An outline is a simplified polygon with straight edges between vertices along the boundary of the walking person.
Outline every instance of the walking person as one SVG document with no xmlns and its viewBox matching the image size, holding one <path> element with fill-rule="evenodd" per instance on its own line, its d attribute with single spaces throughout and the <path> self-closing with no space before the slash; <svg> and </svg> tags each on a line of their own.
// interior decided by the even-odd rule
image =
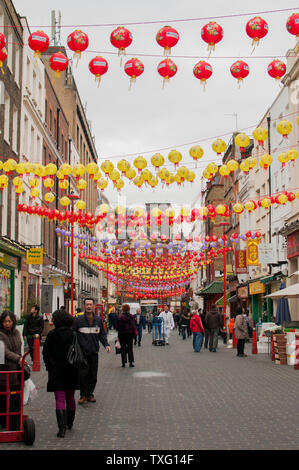
<svg viewBox="0 0 299 470">
<path fill-rule="evenodd" d="M 41 341 L 41 337 L 44 326 L 44 322 L 43 317 L 40 313 L 40 308 L 38 305 L 34 305 L 31 309 L 29 314 L 26 318 L 24 325 L 23 333 L 23 337 L 26 338 L 29 349 L 30 357 L 33 362 L 34 344 L 34 339 L 35 335 L 38 335 Z"/>
<path fill-rule="evenodd" d="M 163 319 L 164 326 L 165 344 L 168 345 L 169 343 L 170 332 L 173 328 L 174 330 L 174 321 L 172 312 L 170 311 L 168 306 L 165 306 L 164 310 L 159 314 L 159 318 Z"/>
<path fill-rule="evenodd" d="M 56 405 L 56 417 L 59 430 L 56 437 L 65 437 L 66 429 L 71 429 L 74 421 L 76 412 L 75 391 L 79 389 L 79 373 L 68 363 L 68 353 L 72 343 L 74 333 L 72 329 L 73 321 L 73 317 L 65 311 L 57 310 L 53 314 L 54 329 L 49 332 L 46 338 L 43 350 L 43 358 L 48 374 L 47 392 L 54 392 Z"/>
<path fill-rule="evenodd" d="M 15 314 L 7 310 L 4 310 L 0 317 L 0 340 L 4 345 L 4 364 L 0 364 L 0 371 L 9 371 L 20 370 L 22 362 L 22 341 L 20 331 L 16 328 L 17 322 Z M 0 413 L 15 412 L 20 411 L 20 394 L 13 392 L 20 390 L 21 386 L 21 374 L 15 373 L 17 374 L 9 374 L 9 390 L 11 393 L 9 397 L 9 405 L 7 410 L 7 399 L 5 395 L 0 395 Z M 9 431 L 15 431 L 20 429 L 20 415 L 14 415 L 9 417 Z M 7 389 L 7 374 L 0 374 L 0 391 L 4 393 Z M 0 415 L 0 426 L 6 427 L 6 417 Z"/>
<path fill-rule="evenodd" d="M 146 328 L 146 321 L 144 316 L 142 315 L 141 310 L 139 307 L 136 311 L 136 314 L 134 315 L 133 316 L 136 322 L 137 331 L 138 335 L 138 346 L 141 346 L 142 332 L 142 330 Z M 134 344 L 136 345 L 137 341 L 137 337 Z"/>
<path fill-rule="evenodd" d="M 188 330 L 190 321 L 190 316 L 191 318 L 190 312 L 186 311 L 183 310 L 181 314 L 181 322 L 180 322 L 182 338 L 184 341 L 186 338 L 186 331 Z M 189 338 L 189 335 L 188 336 Z"/>
<path fill-rule="evenodd" d="M 127 361 L 127 355 L 128 357 L 130 367 L 134 367 L 133 341 L 134 338 L 137 338 L 136 322 L 134 318 L 130 313 L 130 307 L 127 303 L 122 306 L 122 313 L 119 317 L 116 326 L 121 347 L 121 351 L 122 367 L 124 368 Z"/>
<path fill-rule="evenodd" d="M 199 309 L 200 311 L 200 317 L 205 331 L 204 336 L 204 348 L 206 349 L 208 348 L 209 338 L 209 331 L 206 324 L 206 315 L 207 313 L 205 309 Z"/>
<path fill-rule="evenodd" d="M 94 301 L 91 297 L 84 300 L 84 314 L 75 319 L 73 326 L 74 331 L 78 333 L 78 340 L 85 358 L 88 366 L 86 370 L 82 370 L 79 377 L 80 383 L 80 398 L 78 402 L 81 405 L 87 401 L 92 403 L 96 402 L 94 395 L 94 391 L 97 383 L 98 365 L 99 341 L 102 343 L 107 353 L 110 353 L 110 348 L 103 323 L 100 317 L 95 315 L 94 310 Z"/>
<path fill-rule="evenodd" d="M 223 315 L 220 314 L 215 304 L 212 304 L 211 309 L 207 314 L 206 317 L 206 325 L 209 330 L 209 348 L 210 352 L 216 352 L 218 344 L 218 338 L 219 328 L 223 328 Z"/>
<path fill-rule="evenodd" d="M 200 352 L 202 345 L 203 340 L 203 336 L 205 332 L 200 315 L 198 310 L 193 310 L 191 319 L 190 324 L 190 329 L 193 334 L 193 348 L 195 352 Z"/>
<path fill-rule="evenodd" d="M 234 327 L 235 329 L 235 336 L 238 341 L 237 342 L 237 356 L 240 357 L 247 357 L 247 356 L 244 352 L 245 342 L 248 337 L 249 337 L 248 330 L 248 325 L 243 313 L 242 307 L 238 307 L 236 311 L 236 315 Z"/>
</svg>

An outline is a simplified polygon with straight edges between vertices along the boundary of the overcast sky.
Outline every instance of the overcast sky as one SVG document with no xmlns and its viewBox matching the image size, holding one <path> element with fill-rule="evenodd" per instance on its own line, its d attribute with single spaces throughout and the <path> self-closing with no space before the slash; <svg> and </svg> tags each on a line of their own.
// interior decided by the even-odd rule
<svg viewBox="0 0 299 470">
<path fill-rule="evenodd" d="M 286 31 L 285 22 L 292 12 L 268 13 L 261 15 L 269 24 L 269 32 L 252 54 L 251 41 L 245 31 L 246 22 L 255 15 L 217 19 L 224 30 L 224 37 L 210 57 L 206 59 L 213 66 L 213 74 L 204 93 L 201 84 L 193 75 L 193 65 L 207 56 L 207 45 L 201 39 L 201 29 L 209 20 L 178 22 L 172 20 L 253 13 L 297 6 L 295 1 L 282 2 L 277 0 L 253 0 L 249 2 L 214 0 L 210 2 L 195 0 L 153 0 L 149 1 L 139 0 L 84 0 L 55 0 L 39 2 L 35 0 L 14 0 L 17 13 L 27 17 L 32 32 L 41 26 L 50 35 L 51 14 L 51 10 L 62 11 L 62 44 L 66 45 L 67 35 L 78 27 L 89 35 L 89 46 L 74 73 L 83 103 L 87 102 L 87 118 L 92 121 L 92 132 L 96 138 L 96 146 L 100 159 L 110 159 L 116 165 L 123 155 L 139 153 L 149 161 L 154 152 L 162 148 L 169 148 L 161 152 L 166 160 L 168 170 L 174 169 L 166 157 L 170 150 L 176 148 L 183 153 L 183 163 L 198 175 L 193 185 L 189 183 L 180 189 L 175 184 L 169 189 L 162 189 L 161 184 L 153 190 L 141 190 L 129 184 L 127 178 L 121 194 L 127 196 L 129 203 L 156 202 L 192 203 L 200 190 L 200 174 L 207 161 L 213 159 L 219 162 L 211 148 L 211 144 L 216 136 L 227 134 L 223 139 L 228 142 L 230 133 L 236 130 L 236 120 L 232 114 L 237 113 L 239 129 L 251 127 L 247 132 L 249 136 L 280 90 L 279 85 L 267 75 L 267 67 L 272 58 L 285 55 L 288 49 L 294 47 L 295 39 Z M 110 42 L 110 34 L 115 27 L 132 22 L 143 22 L 160 21 L 160 23 L 128 26 L 133 35 L 133 41 L 127 52 L 126 61 L 133 56 L 141 59 L 146 70 L 129 92 L 129 78 L 120 65 L 120 60 Z M 173 48 L 171 56 L 179 69 L 176 75 L 162 90 L 162 79 L 157 71 L 157 65 L 163 58 L 163 51 L 155 39 L 158 28 L 171 24 L 180 34 L 179 43 Z M 102 55 L 109 62 L 109 69 L 98 89 L 88 69 L 88 63 L 95 55 Z M 250 69 L 250 74 L 239 89 L 235 80 L 230 73 L 230 67 L 236 59 L 245 57 Z M 189 154 L 190 143 L 198 141 L 205 153 L 196 170 Z M 105 193 L 112 203 L 117 201 L 117 192 L 110 183 Z M 141 54 L 155 54 L 161 57 L 141 57 Z M 108 23 L 112 26 L 86 26 Z M 193 56 L 193 58 L 175 58 L 179 56 Z M 124 157 L 131 162 L 132 158 Z"/>
</svg>

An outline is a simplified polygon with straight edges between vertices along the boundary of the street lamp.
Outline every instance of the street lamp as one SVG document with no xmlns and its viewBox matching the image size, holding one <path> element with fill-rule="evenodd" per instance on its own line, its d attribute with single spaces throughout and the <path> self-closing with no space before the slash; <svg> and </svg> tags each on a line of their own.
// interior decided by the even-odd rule
<svg viewBox="0 0 299 470">
<path fill-rule="evenodd" d="M 224 301 L 223 306 L 224 306 L 223 310 L 224 314 L 224 329 L 226 329 L 226 255 L 225 238 L 226 240 L 225 231 L 225 226 L 229 225 L 229 222 L 220 222 L 219 226 L 223 226 L 223 233 L 222 237 L 223 243 L 223 263 L 224 283 Z"/>
<path fill-rule="evenodd" d="M 80 198 L 75 194 L 71 194 L 68 196 L 71 201 L 71 315 L 74 316 L 74 202 Z"/>
</svg>

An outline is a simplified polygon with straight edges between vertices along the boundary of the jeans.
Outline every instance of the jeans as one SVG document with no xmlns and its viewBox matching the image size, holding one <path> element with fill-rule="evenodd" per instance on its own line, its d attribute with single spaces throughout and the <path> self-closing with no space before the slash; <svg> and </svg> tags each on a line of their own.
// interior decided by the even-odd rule
<svg viewBox="0 0 299 470">
<path fill-rule="evenodd" d="M 200 352 L 202 345 L 203 337 L 203 333 L 201 332 L 193 332 L 193 348 L 195 352 Z"/>
<path fill-rule="evenodd" d="M 182 339 L 184 340 L 186 339 L 186 335 L 187 325 L 181 325 L 181 327 Z"/>
<path fill-rule="evenodd" d="M 209 345 L 210 352 L 213 348 L 214 349 L 216 350 L 218 345 L 218 334 L 219 328 L 215 329 L 210 329 L 209 332 L 210 336 Z"/>
</svg>

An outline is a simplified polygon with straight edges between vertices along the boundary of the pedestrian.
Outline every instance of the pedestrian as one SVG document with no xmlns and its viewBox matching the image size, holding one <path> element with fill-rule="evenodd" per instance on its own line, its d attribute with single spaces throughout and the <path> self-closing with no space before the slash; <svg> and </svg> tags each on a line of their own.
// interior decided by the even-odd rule
<svg viewBox="0 0 299 470">
<path fill-rule="evenodd" d="M 193 310 L 191 319 L 190 324 L 190 329 L 193 334 L 193 348 L 195 352 L 200 352 L 202 346 L 203 336 L 205 332 L 200 315 L 198 310 Z"/>
<path fill-rule="evenodd" d="M 206 313 L 207 315 L 206 309 L 201 310 L 200 317 L 202 321 L 203 326 L 205 330 L 204 337 L 204 348 L 206 349 L 208 348 L 209 336 L 209 331 L 206 324 Z"/>
<path fill-rule="evenodd" d="M 137 308 L 136 312 L 133 316 L 136 322 L 137 331 L 138 335 L 138 346 L 141 346 L 142 332 L 142 330 L 146 328 L 146 321 L 144 316 L 142 315 L 141 310 L 140 308 Z M 137 342 L 137 338 L 135 338 L 135 344 L 134 342 L 135 346 Z"/>
<path fill-rule="evenodd" d="M 82 370 L 79 377 L 80 383 L 80 398 L 78 402 L 80 405 L 86 402 L 86 401 L 94 403 L 96 400 L 93 393 L 97 383 L 98 365 L 99 341 L 102 343 L 107 353 L 110 353 L 110 346 L 107 340 L 106 332 L 102 321 L 100 317 L 95 315 L 94 310 L 94 300 L 91 298 L 85 298 L 84 303 L 84 315 L 81 316 L 75 319 L 73 326 L 74 331 L 76 331 L 78 336 L 78 340 L 85 358 L 88 366 L 86 370 Z"/>
<path fill-rule="evenodd" d="M 4 310 L 0 317 L 0 340 L 4 345 L 4 356 L 5 360 L 4 364 L 0 364 L 0 371 L 9 371 L 20 370 L 22 362 L 22 344 L 21 335 L 16 326 L 17 324 L 17 320 L 15 314 L 7 310 Z M 17 374 L 9 374 L 9 383 L 8 385 L 10 393 L 9 400 L 9 409 L 7 409 L 7 397 L 4 395 L 0 395 L 0 413 L 15 412 L 20 411 L 20 394 L 13 392 L 20 391 L 21 385 L 21 374 L 15 373 Z M 9 417 L 9 431 L 20 430 L 20 415 L 14 415 Z M 0 374 L 0 392 L 5 392 L 7 388 L 7 374 Z M 6 417 L 0 415 L 0 427 L 6 427 Z"/>
<path fill-rule="evenodd" d="M 249 335 L 248 334 L 248 328 L 246 320 L 243 313 L 242 307 L 237 307 L 236 314 L 235 323 L 234 328 L 235 326 L 235 336 L 238 341 L 237 342 L 237 356 L 240 357 L 247 357 L 247 356 L 244 352 L 245 342 Z"/>
<path fill-rule="evenodd" d="M 130 307 L 127 303 L 122 306 L 122 313 L 119 317 L 116 326 L 118 333 L 118 337 L 121 347 L 121 351 L 122 367 L 124 368 L 128 358 L 130 367 L 134 367 L 133 341 L 134 338 L 137 338 L 137 333 L 136 322 L 134 318 L 130 313 Z"/>
<path fill-rule="evenodd" d="M 162 332 L 164 327 L 165 344 L 168 345 L 169 343 L 170 331 L 175 328 L 174 327 L 174 321 L 172 312 L 170 311 L 168 306 L 166 304 L 163 311 L 159 314 L 159 318 L 161 318 L 164 324 L 164 326 L 162 323 Z"/>
<path fill-rule="evenodd" d="M 181 319 L 180 323 L 182 338 L 184 341 L 186 338 L 186 331 L 188 330 L 190 321 L 190 312 L 183 310 L 181 313 Z"/>
<path fill-rule="evenodd" d="M 231 317 L 228 323 L 229 339 L 232 340 L 233 336 L 234 323 L 235 321 L 233 317 Z"/>
<path fill-rule="evenodd" d="M 35 335 L 38 335 L 40 340 L 41 340 L 44 324 L 43 316 L 39 314 L 40 310 L 39 305 L 34 305 L 31 309 L 29 314 L 26 318 L 24 325 L 23 333 L 23 337 L 26 338 L 29 349 L 31 360 L 33 360 L 34 348 L 34 341 Z"/>
<path fill-rule="evenodd" d="M 218 344 L 218 338 L 219 328 L 223 328 L 223 315 L 220 314 L 215 304 L 212 304 L 211 309 L 207 314 L 206 317 L 206 323 L 207 327 L 209 330 L 209 348 L 210 352 L 216 352 Z"/>
<path fill-rule="evenodd" d="M 176 311 L 174 315 L 174 319 L 175 329 L 178 329 L 179 330 L 180 317 L 179 312 Z"/>
<path fill-rule="evenodd" d="M 146 322 L 148 330 L 148 333 L 151 333 L 152 329 L 152 323 L 153 315 L 152 311 L 147 311 L 146 316 Z"/>
<path fill-rule="evenodd" d="M 68 353 L 72 344 L 74 334 L 72 327 L 74 319 L 70 314 L 65 311 L 56 310 L 53 314 L 54 329 L 50 331 L 47 335 L 43 349 L 43 359 L 48 373 L 47 392 L 54 392 L 56 405 L 56 417 L 59 430 L 56 437 L 65 437 L 66 429 L 71 429 L 74 421 L 76 412 L 75 391 L 79 389 L 79 373 L 68 363 Z"/>
</svg>

